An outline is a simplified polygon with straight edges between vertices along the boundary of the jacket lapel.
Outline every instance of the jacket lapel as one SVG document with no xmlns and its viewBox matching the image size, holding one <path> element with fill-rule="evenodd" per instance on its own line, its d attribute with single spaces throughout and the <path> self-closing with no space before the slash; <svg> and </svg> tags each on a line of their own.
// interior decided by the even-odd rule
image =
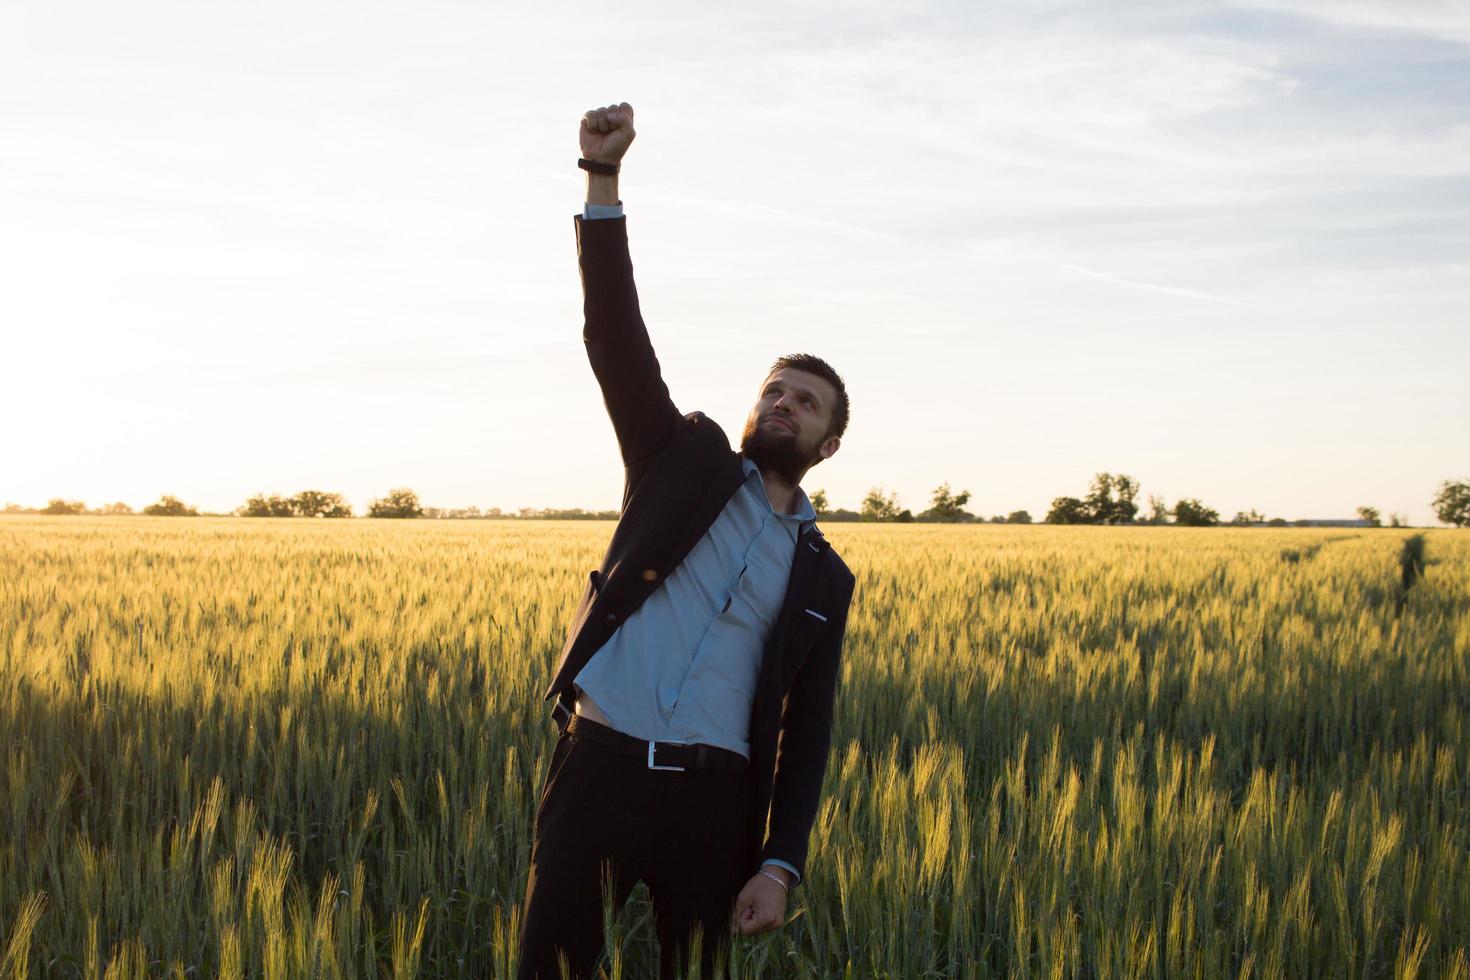
<svg viewBox="0 0 1470 980">
<path fill-rule="evenodd" d="M 740 454 L 727 454 L 715 479 L 711 481 L 703 497 L 695 509 L 683 536 L 670 556 L 659 578 L 659 582 L 682 562 L 695 545 L 708 531 L 744 480 Z"/>
<path fill-rule="evenodd" d="M 784 660 L 788 646 L 788 634 L 795 616 L 810 607 L 813 596 L 820 581 L 819 571 L 824 552 L 830 545 L 818 529 L 812 527 L 798 537 L 785 597 L 772 637 L 774 648 Z"/>
</svg>

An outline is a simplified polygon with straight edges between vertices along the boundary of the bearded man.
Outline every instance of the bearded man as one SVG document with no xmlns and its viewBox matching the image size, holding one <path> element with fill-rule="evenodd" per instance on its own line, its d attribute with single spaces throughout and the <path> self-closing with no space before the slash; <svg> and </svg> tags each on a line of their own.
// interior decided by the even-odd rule
<svg viewBox="0 0 1470 980">
<path fill-rule="evenodd" d="M 520 978 L 558 978 L 558 956 L 577 978 L 591 974 L 603 946 L 602 895 L 620 907 L 638 880 L 646 883 L 653 901 L 663 977 L 676 976 L 697 941 L 707 977 L 735 931 L 750 936 L 782 925 L 789 891 L 801 882 L 830 747 L 834 697 L 854 577 L 823 536 L 800 482 L 810 468 L 837 453 L 849 416 L 844 381 L 823 359 L 809 354 L 781 356 L 763 379 L 735 453 L 722 429 L 701 412 L 681 414 L 670 399 L 638 305 L 618 184 L 620 163 L 635 136 L 633 108 L 623 103 L 586 112 L 580 123 L 581 167 L 588 171 L 585 210 L 574 218 L 584 297 L 584 342 L 619 444 L 626 475 L 620 516 L 602 564 L 590 572 L 548 692 L 559 733 L 539 800 L 520 938 Z"/>
</svg>

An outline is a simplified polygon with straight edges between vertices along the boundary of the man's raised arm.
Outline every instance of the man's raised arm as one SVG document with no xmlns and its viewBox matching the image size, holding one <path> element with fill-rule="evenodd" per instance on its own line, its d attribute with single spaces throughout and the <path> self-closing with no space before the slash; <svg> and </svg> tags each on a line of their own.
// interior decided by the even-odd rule
<svg viewBox="0 0 1470 980">
<path fill-rule="evenodd" d="M 589 168 L 587 179 L 586 214 L 575 217 L 584 300 L 584 339 L 592 369 L 600 385 L 626 467 L 646 461 L 666 444 L 680 415 L 670 397 L 639 310 L 616 174 L 603 174 Z M 580 123 L 580 142 L 583 158 L 596 164 L 619 165 L 634 138 L 632 106 L 625 104 L 587 111 Z"/>
</svg>

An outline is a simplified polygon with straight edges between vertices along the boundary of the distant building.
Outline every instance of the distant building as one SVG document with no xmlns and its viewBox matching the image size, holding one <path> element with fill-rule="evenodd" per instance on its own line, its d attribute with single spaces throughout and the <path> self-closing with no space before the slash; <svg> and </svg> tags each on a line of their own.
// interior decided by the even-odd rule
<svg viewBox="0 0 1470 980">
<path fill-rule="evenodd" d="M 1304 527 L 1367 528 L 1380 526 L 1369 521 L 1358 519 L 1299 519 L 1293 522 L 1295 526 Z"/>
</svg>

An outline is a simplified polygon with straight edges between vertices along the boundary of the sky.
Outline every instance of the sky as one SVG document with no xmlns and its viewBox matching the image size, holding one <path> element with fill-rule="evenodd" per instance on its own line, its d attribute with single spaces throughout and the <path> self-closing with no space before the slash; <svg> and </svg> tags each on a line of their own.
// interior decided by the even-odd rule
<svg viewBox="0 0 1470 980">
<path fill-rule="evenodd" d="M 644 317 L 680 411 L 705 411 L 735 440 L 773 358 L 805 350 L 831 361 L 848 384 L 852 419 L 839 453 L 810 471 L 802 485 L 852 509 L 877 485 L 917 512 L 941 482 L 972 493 L 970 509 L 984 516 L 1026 508 L 1039 519 L 1054 496 L 1083 495 L 1094 472 L 1127 472 L 1150 494 L 1291 518 L 1350 517 L 1364 503 L 1429 524 L 1435 487 L 1470 475 L 1470 10 L 1464 0 L 1300 0 L 947 3 L 541 3 L 9 0 L 0 9 L 0 500 L 41 507 L 51 497 L 142 506 L 170 493 L 206 510 L 229 511 L 254 493 L 341 492 L 357 509 L 403 485 L 432 507 L 617 507 L 623 478 L 616 445 L 580 340 L 581 300 L 572 217 L 585 198 L 576 131 L 585 110 L 627 100 L 638 131 L 620 181 Z"/>
</svg>

